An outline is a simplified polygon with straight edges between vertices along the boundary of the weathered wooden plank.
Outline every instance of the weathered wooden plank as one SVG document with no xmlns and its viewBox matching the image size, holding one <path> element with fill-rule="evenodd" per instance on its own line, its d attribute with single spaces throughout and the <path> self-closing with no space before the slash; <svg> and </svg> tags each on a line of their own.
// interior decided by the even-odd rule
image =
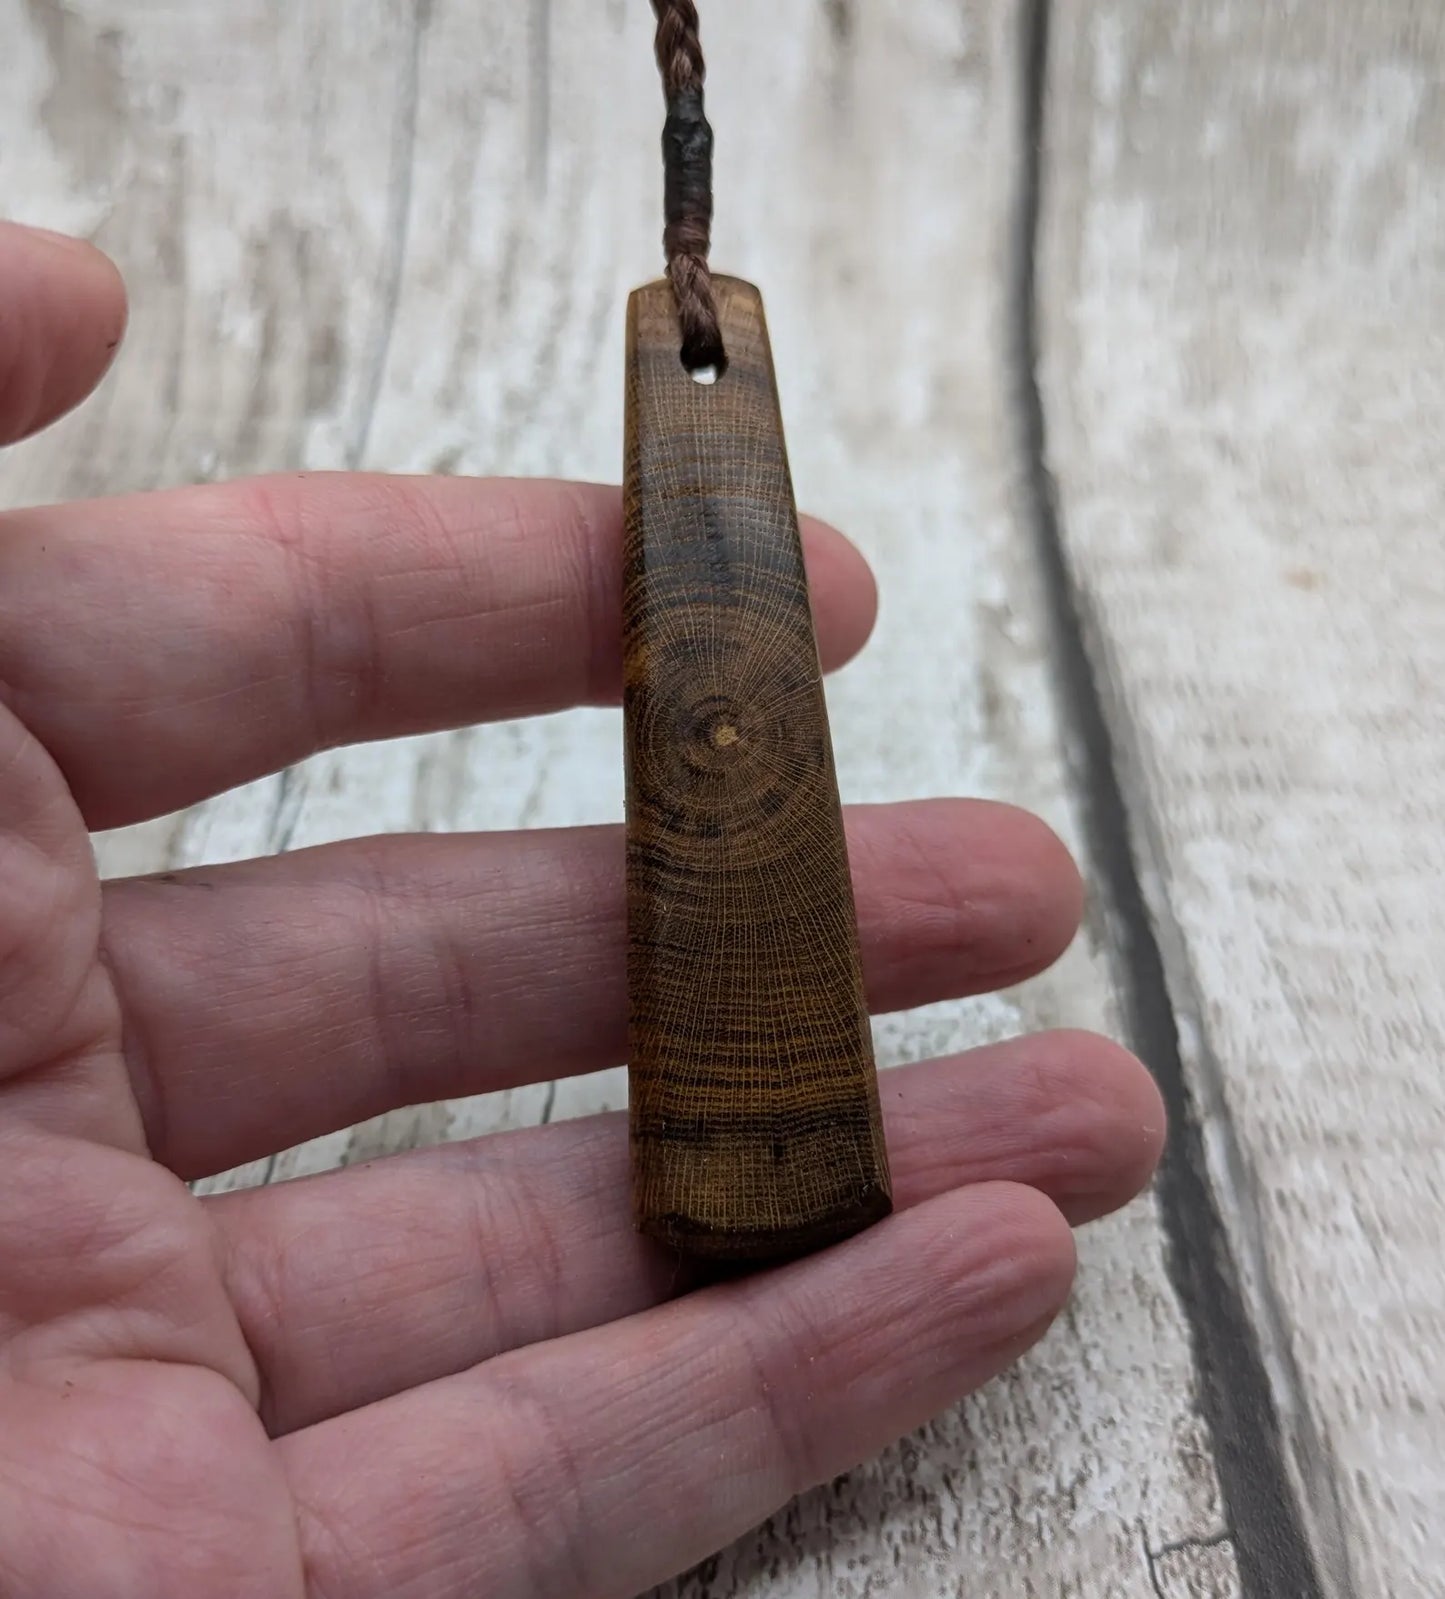
<svg viewBox="0 0 1445 1599">
<path fill-rule="evenodd" d="M 279 0 L 237 0 L 218 49 L 215 18 L 147 0 L 73 0 L 67 7 L 3 0 L 16 91 L 0 102 L 0 178 L 35 220 L 89 227 L 120 257 L 139 299 L 131 349 L 109 395 L 0 466 L 0 501 L 292 465 L 618 476 L 624 294 L 659 267 L 658 94 L 645 5 L 608 0 L 291 8 Z M 717 263 L 763 284 L 768 300 L 795 479 L 803 501 L 855 532 L 879 568 L 884 612 L 875 646 L 828 693 L 845 798 L 972 792 L 1028 804 L 1078 836 L 1045 665 L 1047 639 L 1028 545 L 1015 522 L 1005 329 L 1019 129 L 1018 6 L 929 0 L 905 7 L 734 0 L 709 10 L 710 104 L 720 137 Z M 1180 1315 L 1162 1266 L 1157 1215 L 1147 1203 L 1083 1234 L 1081 1288 L 1067 1322 L 1008 1380 L 785 1514 L 675 1588 L 687 1594 L 1121 1596 L 1238 1591 L 1227 1540 L 1194 1561 L 1185 1544 L 1223 1531 Z M 123 869 L 230 858 L 381 828 L 462 828 L 614 819 L 621 812 L 621 728 L 612 713 L 591 712 L 331 755 L 100 847 Z M 1108 1028 L 1116 1020 L 1098 924 L 1053 974 L 1014 993 L 885 1020 L 876 1031 L 881 1060 L 896 1062 L 1055 1022 Z M 415 1142 L 623 1103 L 620 1072 L 401 1114 L 310 1145 L 226 1181 L 291 1175 Z M 62 95 L 78 64 L 101 75 L 103 93 Z"/>
<path fill-rule="evenodd" d="M 1048 106 L 1041 288 L 1044 396 L 1066 548 L 1102 671 L 1173 1000 L 1208 1151 L 1326 1586 L 1333 1594 L 1419 1599 L 1445 1591 L 1445 1274 L 1441 1273 L 1445 926 L 1438 887 L 1445 864 L 1445 548 L 1445 469 L 1445 22 L 1436 4 L 1381 0 L 1341 8 L 1108 2 L 1056 9 Z"/>
</svg>

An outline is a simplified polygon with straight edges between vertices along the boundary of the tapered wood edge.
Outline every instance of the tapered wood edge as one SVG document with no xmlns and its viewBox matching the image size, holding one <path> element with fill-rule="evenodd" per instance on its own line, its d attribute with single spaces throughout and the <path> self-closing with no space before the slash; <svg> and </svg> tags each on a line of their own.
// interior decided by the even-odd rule
<svg viewBox="0 0 1445 1599">
<path fill-rule="evenodd" d="M 888 1186 L 873 1184 L 850 1211 L 835 1210 L 802 1227 L 749 1231 L 731 1227 L 726 1230 L 713 1230 L 678 1214 L 636 1215 L 637 1230 L 678 1253 L 698 1258 L 741 1263 L 780 1262 L 804 1256 L 860 1233 L 892 1213 L 893 1203 Z"/>
<path fill-rule="evenodd" d="M 713 274 L 712 279 L 714 291 L 720 298 L 726 293 L 742 292 L 760 303 L 763 297 L 757 286 L 745 279 L 725 274 Z M 629 294 L 629 305 L 640 297 L 649 297 L 661 295 L 671 298 L 673 291 L 670 281 L 665 278 L 657 278 L 637 286 Z M 681 336 L 679 332 L 679 356 L 681 349 Z"/>
<path fill-rule="evenodd" d="M 731 301 L 743 303 L 765 342 L 769 338 L 762 294 L 758 287 L 747 280 L 722 274 L 714 274 L 712 280 L 725 339 Z M 671 282 L 665 279 L 656 279 L 635 288 L 629 293 L 626 320 L 627 349 L 630 353 L 636 348 L 639 316 L 642 308 L 658 300 L 665 300 L 669 306 L 675 304 Z M 679 326 L 677 341 L 678 364 L 682 362 L 682 340 Z M 769 347 L 768 371 L 773 375 L 773 366 Z"/>
</svg>

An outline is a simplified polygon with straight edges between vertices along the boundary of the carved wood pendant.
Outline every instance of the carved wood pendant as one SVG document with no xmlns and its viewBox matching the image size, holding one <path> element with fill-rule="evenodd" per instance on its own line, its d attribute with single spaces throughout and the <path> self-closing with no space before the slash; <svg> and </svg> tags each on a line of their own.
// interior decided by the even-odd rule
<svg viewBox="0 0 1445 1599">
<path fill-rule="evenodd" d="M 803 1253 L 855 1232 L 889 1212 L 891 1198 L 840 806 L 795 510 L 761 297 L 749 283 L 713 278 L 728 367 L 713 385 L 699 384 L 681 363 L 674 288 L 661 281 L 631 295 L 627 333 L 624 623 L 632 1136 L 635 1216 L 641 1230 L 691 1255 L 761 1261 Z"/>
</svg>

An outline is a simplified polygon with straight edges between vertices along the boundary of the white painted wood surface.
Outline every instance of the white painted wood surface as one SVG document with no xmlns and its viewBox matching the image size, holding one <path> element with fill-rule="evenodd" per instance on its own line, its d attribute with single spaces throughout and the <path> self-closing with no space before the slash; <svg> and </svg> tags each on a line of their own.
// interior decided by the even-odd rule
<svg viewBox="0 0 1445 1599">
<path fill-rule="evenodd" d="M 18 43 L 0 141 L 3 180 L 18 215 L 91 231 L 123 265 L 137 303 L 127 359 L 101 400 L 0 467 L 7 502 L 298 465 L 617 477 L 621 434 L 622 309 L 627 288 L 657 271 L 659 108 L 645 6 L 578 1 L 304 7 L 250 0 L 226 10 L 109 0 L 59 7 L 2 0 Z M 1017 131 L 1016 11 L 931 0 L 894 15 L 796 3 L 780 29 L 773 4 L 746 0 L 709 29 L 714 119 L 721 131 L 718 260 L 766 286 L 799 493 L 853 532 L 878 564 L 885 606 L 876 645 L 832 692 L 843 787 L 856 800 L 963 791 L 1011 798 L 1074 832 L 1029 562 L 1012 523 L 1002 340 Z M 782 1516 L 678 1587 L 688 1593 L 1050 1596 L 1068 1590 L 1151 1599 L 1148 1550 L 1218 1532 L 1222 1516 L 1191 1389 L 1186 1333 L 1163 1268 L 1156 1219 L 1148 1202 L 1084 1235 L 1081 1289 L 1066 1324 L 1007 1382 Z M 232 858 L 364 831 L 577 822 L 621 814 L 620 730 L 615 715 L 594 712 L 338 754 L 100 845 L 111 871 Z M 883 1058 L 910 1059 L 1054 1021 L 1110 1028 L 1112 1009 L 1097 927 L 1054 974 L 1018 993 L 883 1022 Z M 397 1115 L 224 1179 L 276 1179 L 400 1145 L 621 1103 L 622 1081 L 591 1079 Z M 1169 1594 L 1235 1592 L 1228 1548 L 1221 1548 L 1207 1587 L 1191 1586 L 1189 1550 L 1165 1558 Z M 958 172 L 899 157 L 973 151 Z"/>
<path fill-rule="evenodd" d="M 1208 1114 L 1217 1177 L 1334 1593 L 1408 1599 L 1445 1590 L 1442 1513 L 1440 961 L 1441 713 L 1442 192 L 1445 140 L 1439 24 L 1427 3 L 1348 7 L 1056 2 L 1045 127 L 1044 393 L 1065 540 L 1093 621 L 1189 1068 Z M 135 306 L 126 355 L 98 398 L 50 434 L 0 459 L 0 505 L 305 466 L 617 476 L 623 298 L 658 266 L 657 96 L 643 0 L 328 0 L 324 3 L 0 0 L 0 191 L 14 216 L 92 234 L 123 265 Z M 1083 847 L 1049 674 L 1046 612 L 1018 494 L 1010 341 L 1023 125 L 1019 49 L 1025 1 L 730 0 L 709 10 L 710 104 L 719 133 L 718 263 L 760 281 L 768 298 L 799 495 L 857 537 L 879 570 L 884 611 L 875 644 L 830 690 L 844 795 L 858 800 L 968 791 L 1031 805 Z M 675 1584 L 680 1595 L 1225 1597 L 1241 1591 L 1156 1210 L 1148 1201 L 1082 1235 L 1081 1289 L 1068 1319 L 1014 1375 Z M 621 814 L 620 729 L 612 713 L 588 712 L 336 754 L 99 844 L 110 873 L 254 855 L 358 832 L 558 824 Z M 1056 1021 L 1118 1030 L 1103 920 L 1056 970 L 1015 993 L 883 1021 L 880 1050 L 897 1061 Z M 220 1180 L 271 1181 L 382 1150 L 621 1103 L 612 1074 L 400 1113 Z"/>
<path fill-rule="evenodd" d="M 1045 397 L 1064 537 L 1096 643 L 1189 1070 L 1208 1120 L 1215 1183 L 1266 1357 L 1328 1593 L 1430 1599 L 1445 1592 L 1445 999 L 1445 213 L 1445 15 L 1433 0 L 1359 0 L 1351 6 L 1152 6 L 1141 0 L 1057 7 L 1048 101 L 1042 290 Z"/>
</svg>

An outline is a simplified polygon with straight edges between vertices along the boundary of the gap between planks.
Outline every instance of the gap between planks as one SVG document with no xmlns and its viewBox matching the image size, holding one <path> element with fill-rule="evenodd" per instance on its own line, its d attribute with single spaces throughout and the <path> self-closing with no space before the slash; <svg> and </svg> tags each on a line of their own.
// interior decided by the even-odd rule
<svg viewBox="0 0 1445 1599">
<path fill-rule="evenodd" d="M 1251 1321 L 1205 1153 L 1198 1097 L 1184 1066 L 1156 918 L 1167 921 L 1167 905 L 1149 906 L 1139 859 L 1148 819 L 1130 815 L 1120 771 L 1122 705 L 1106 691 L 1096 666 L 1101 644 L 1066 554 L 1055 486 L 1047 462 L 1047 423 L 1038 375 L 1037 244 L 1045 190 L 1045 126 L 1052 0 L 1025 0 L 1020 11 L 1020 177 L 1012 269 L 1013 410 L 1023 468 L 1021 520 L 1035 539 L 1050 632 L 1051 677 L 1076 776 L 1083 830 L 1115 935 L 1115 980 L 1131 1045 L 1151 1068 L 1167 1105 L 1170 1136 L 1157 1181 L 1169 1272 L 1189 1321 L 1199 1377 L 1201 1409 L 1209 1426 L 1230 1529 L 1207 1542 L 1234 1541 L 1241 1585 L 1248 1599 L 1323 1599 L 1320 1575 L 1284 1460 L 1284 1439 L 1259 1330 Z M 1318 1498 L 1332 1493 L 1333 1470 L 1325 1446 L 1311 1426 L 1306 1432 L 1310 1483 Z M 1214 1134 L 1234 1147 L 1228 1107 L 1221 1094 L 1209 1117 Z M 1295 1381 L 1290 1395 L 1298 1435 L 1309 1406 Z M 1144 1549 L 1157 1591 L 1156 1558 L 1185 1544 L 1154 1551 Z M 1348 1573 L 1336 1572 L 1331 1591 L 1349 1595 Z M 1262 1248 L 1250 1265 L 1269 1288 Z"/>
</svg>

